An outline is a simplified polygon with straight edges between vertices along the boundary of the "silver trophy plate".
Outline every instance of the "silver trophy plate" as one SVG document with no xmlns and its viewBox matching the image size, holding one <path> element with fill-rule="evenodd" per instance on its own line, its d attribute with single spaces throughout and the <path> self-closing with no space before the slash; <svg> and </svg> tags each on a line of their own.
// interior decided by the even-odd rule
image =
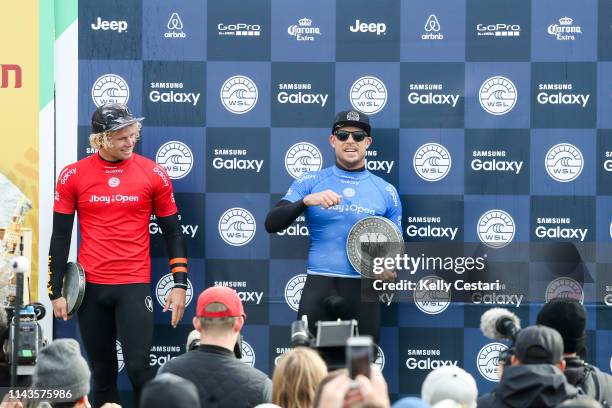
<svg viewBox="0 0 612 408">
<path fill-rule="evenodd" d="M 363 277 L 372 278 L 376 277 L 372 270 L 374 256 L 381 257 L 394 257 L 398 254 L 403 252 L 403 237 L 401 232 L 394 223 L 385 217 L 377 216 L 372 216 L 360 220 L 353 225 L 348 235 L 346 243 L 346 250 L 349 261 L 355 270 L 360 273 Z M 369 253 L 363 250 L 365 246 L 371 247 L 373 251 Z"/>
<path fill-rule="evenodd" d="M 68 315 L 71 315 L 77 311 L 83 300 L 85 292 L 85 273 L 81 264 L 77 262 L 68 262 L 63 284 L 62 293 L 63 297 L 66 299 L 67 305 L 67 311 Z"/>
</svg>

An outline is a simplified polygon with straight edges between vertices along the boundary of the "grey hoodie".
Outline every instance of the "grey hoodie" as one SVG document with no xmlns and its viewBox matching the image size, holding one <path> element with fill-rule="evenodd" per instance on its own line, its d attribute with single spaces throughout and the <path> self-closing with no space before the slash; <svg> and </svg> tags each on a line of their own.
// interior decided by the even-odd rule
<svg viewBox="0 0 612 408">
<path fill-rule="evenodd" d="M 506 367 L 499 385 L 492 392 L 479 397 L 477 404 L 477 408 L 486 408 L 490 407 L 499 408 L 527 408 L 554 407 L 566 400 L 579 398 L 583 393 L 570 384 L 564 375 L 556 366 L 547 364 L 530 364 L 528 365 L 519 365 Z"/>
</svg>

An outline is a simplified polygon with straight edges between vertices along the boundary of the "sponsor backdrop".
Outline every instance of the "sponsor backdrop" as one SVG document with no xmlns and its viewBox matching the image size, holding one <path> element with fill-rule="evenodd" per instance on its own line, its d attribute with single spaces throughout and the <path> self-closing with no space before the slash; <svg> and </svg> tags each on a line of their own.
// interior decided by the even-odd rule
<svg viewBox="0 0 612 408">
<path fill-rule="evenodd" d="M 334 164 L 327 140 L 334 111 L 352 108 L 371 115 L 374 142 L 367 156 L 367 168 L 397 186 L 404 206 L 403 232 L 406 240 L 448 243 L 484 243 L 491 254 L 511 243 L 537 243 L 543 251 L 513 251 L 487 276 L 444 274 L 444 280 L 500 280 L 499 288 L 471 292 L 461 303 L 427 290 L 415 293 L 416 302 L 393 303 L 390 293 L 380 297 L 383 316 L 380 366 L 388 379 L 393 397 L 420 393 L 420 383 L 432 368 L 450 364 L 462 366 L 474 375 L 482 393 L 495 387 L 497 356 L 508 344 L 487 339 L 478 330 L 480 315 L 490 307 L 501 306 L 519 314 L 525 325 L 532 323 L 542 302 L 558 296 L 577 297 L 589 307 L 589 359 L 609 373 L 612 347 L 612 256 L 610 251 L 612 211 L 612 0 L 530 0 L 380 0 L 271 0 L 79 1 L 79 88 L 78 115 L 79 159 L 92 153 L 87 144 L 90 114 L 98 105 L 113 101 L 129 104 L 136 115 L 146 116 L 139 152 L 165 167 L 173 181 L 189 254 L 190 284 L 186 316 L 193 316 L 197 295 L 208 285 L 226 285 L 236 288 L 245 304 L 248 318 L 244 333 L 245 362 L 271 374 L 278 357 L 289 347 L 289 325 L 295 318 L 304 279 L 309 233 L 301 216 L 284 232 L 268 235 L 263 224 L 267 212 L 300 174 Z M 152 273 L 156 335 L 150 363 L 157 366 L 183 352 L 190 319 L 173 331 L 161 307 L 170 288 L 167 261 L 158 225 L 151 219 L 153 269 Z M 124 369 L 120 387 L 129 388 Z M 565 262 L 556 268 L 551 259 Z"/>
<path fill-rule="evenodd" d="M 45 40 L 44 34 L 39 28 L 40 2 L 29 2 L 25 5 L 9 4 L 3 6 L 3 14 L 15 16 L 0 27 L 0 36 L 7 38 L 15 36 L 20 38 L 20 42 L 4 41 L 0 55 L 0 105 L 2 109 L 2 117 L 7 119 L 0 124 L 0 131 L 3 136 L 3 147 L 0 156 L 0 195 L 2 202 L 0 206 L 0 227 L 5 228 L 9 226 L 20 199 L 24 198 L 33 206 L 25 215 L 22 227 L 32 229 L 31 248 L 26 248 L 26 255 L 30 254 L 31 266 L 30 294 L 34 301 L 38 298 L 38 273 L 39 197 L 39 113 L 42 105 L 40 92 L 49 85 L 48 76 L 39 73 L 41 57 L 39 50 L 39 40 Z M 2 269 L 6 266 L 3 261 Z"/>
</svg>

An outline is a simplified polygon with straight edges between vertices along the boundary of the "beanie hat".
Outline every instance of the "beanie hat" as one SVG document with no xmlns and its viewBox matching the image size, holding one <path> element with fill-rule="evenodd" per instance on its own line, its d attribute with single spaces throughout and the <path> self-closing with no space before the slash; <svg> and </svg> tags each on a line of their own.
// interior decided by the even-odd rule
<svg viewBox="0 0 612 408">
<path fill-rule="evenodd" d="M 391 408 L 430 408 L 430 405 L 425 402 L 421 399 L 416 397 L 404 397 L 393 404 Z"/>
<path fill-rule="evenodd" d="M 75 400 L 88 394 L 90 390 L 90 371 L 86 360 L 82 357 L 79 344 L 73 339 L 64 338 L 55 340 L 45 347 L 40 350 L 34 370 L 32 381 L 32 387 L 41 389 L 56 388 L 70 391 Z"/>
<path fill-rule="evenodd" d="M 573 299 L 556 298 L 544 305 L 537 317 L 537 324 L 539 324 L 550 327 L 558 331 L 563 339 L 564 353 L 571 353 L 580 352 L 584 347 L 586 335 L 585 330 L 587 318 L 585 308 L 577 300 Z"/>
<path fill-rule="evenodd" d="M 477 385 L 475 379 L 467 372 L 461 368 L 456 366 L 442 366 L 430 372 L 425 379 L 422 385 L 421 392 L 422 399 L 427 403 L 433 405 L 443 400 L 450 399 L 471 408 L 476 406 L 476 402 L 478 395 Z"/>
<path fill-rule="evenodd" d="M 140 408 L 164 408 L 168 407 L 181 408 L 191 408 L 201 406 L 197 387 L 190 381 L 171 373 L 164 373 L 159 375 L 147 383 L 143 389 L 140 404 Z"/>
</svg>

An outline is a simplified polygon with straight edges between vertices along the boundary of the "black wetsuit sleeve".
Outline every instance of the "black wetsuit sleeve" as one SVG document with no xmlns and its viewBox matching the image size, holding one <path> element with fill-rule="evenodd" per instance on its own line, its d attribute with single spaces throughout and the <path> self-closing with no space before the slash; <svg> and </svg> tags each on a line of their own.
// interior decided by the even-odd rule
<svg viewBox="0 0 612 408">
<path fill-rule="evenodd" d="M 181 225 L 177 213 L 166 217 L 157 217 L 157 221 L 163 233 L 166 245 L 169 261 L 174 282 L 174 287 L 178 287 L 187 289 L 188 285 L 187 278 L 187 259 L 185 245 L 183 238 Z"/>
<path fill-rule="evenodd" d="M 307 209 L 307 206 L 300 200 L 293 203 L 287 200 L 280 200 L 269 212 L 265 221 L 265 228 L 268 233 L 274 233 L 282 231 L 289 227 L 296 218 Z"/>
<path fill-rule="evenodd" d="M 49 250 L 48 261 L 48 281 L 47 286 L 49 298 L 53 300 L 62 296 L 61 292 L 63 284 L 63 280 L 66 270 L 70 247 L 73 224 L 75 215 L 73 214 L 66 214 L 55 212 L 53 214 L 53 222 L 52 233 Z"/>
</svg>

